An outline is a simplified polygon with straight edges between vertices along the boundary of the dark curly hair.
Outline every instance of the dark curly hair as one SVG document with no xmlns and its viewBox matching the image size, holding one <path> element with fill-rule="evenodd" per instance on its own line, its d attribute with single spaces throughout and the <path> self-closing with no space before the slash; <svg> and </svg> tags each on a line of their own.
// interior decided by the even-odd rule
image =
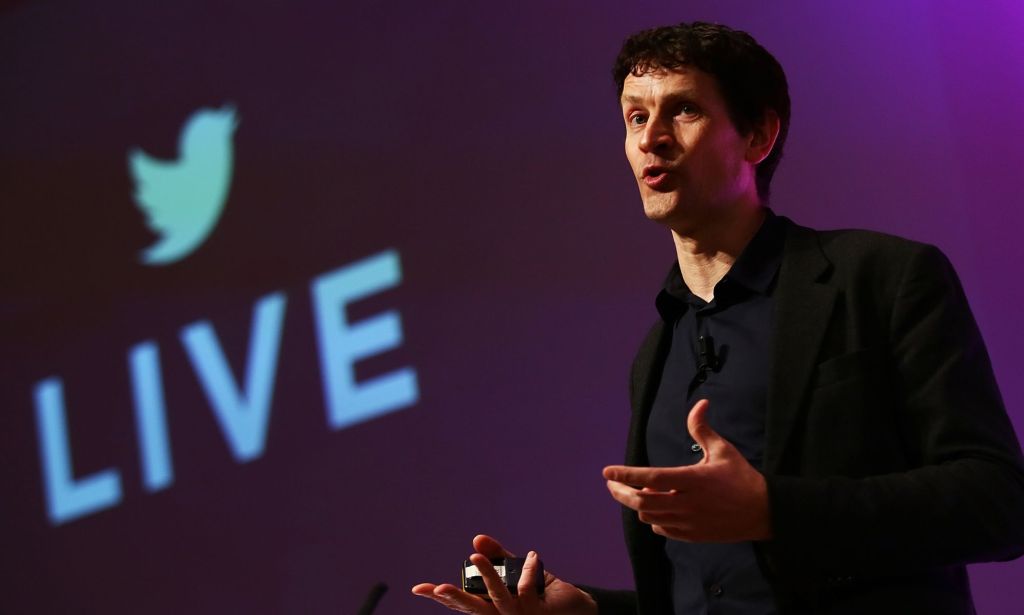
<svg viewBox="0 0 1024 615">
<path fill-rule="evenodd" d="M 626 77 L 631 74 L 637 76 L 659 69 L 671 70 L 690 65 L 715 77 L 732 122 L 740 134 L 747 135 L 764 119 L 766 110 L 774 110 L 780 121 L 780 130 L 772 152 L 756 167 L 756 183 L 759 197 L 767 203 L 771 179 L 780 161 L 790 122 L 790 102 L 785 74 L 777 60 L 747 33 L 720 25 L 701 22 L 683 23 L 638 32 L 626 39 L 614 63 L 613 76 L 620 99 Z"/>
</svg>

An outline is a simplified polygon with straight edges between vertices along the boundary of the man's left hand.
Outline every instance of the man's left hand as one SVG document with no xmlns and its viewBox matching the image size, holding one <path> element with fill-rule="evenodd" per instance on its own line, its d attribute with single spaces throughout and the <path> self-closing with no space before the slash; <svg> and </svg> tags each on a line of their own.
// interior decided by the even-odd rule
<svg viewBox="0 0 1024 615">
<path fill-rule="evenodd" d="M 766 480 L 739 452 L 734 446 L 711 428 L 706 417 L 709 402 L 701 399 L 690 411 L 687 423 L 689 433 L 704 451 L 704 459 L 695 465 L 663 468 L 620 466 L 608 466 L 602 471 L 610 492 L 618 502 L 638 512 L 640 521 L 650 524 L 655 533 L 674 539 L 691 542 L 711 542 L 728 543 L 772 538 Z"/>
</svg>

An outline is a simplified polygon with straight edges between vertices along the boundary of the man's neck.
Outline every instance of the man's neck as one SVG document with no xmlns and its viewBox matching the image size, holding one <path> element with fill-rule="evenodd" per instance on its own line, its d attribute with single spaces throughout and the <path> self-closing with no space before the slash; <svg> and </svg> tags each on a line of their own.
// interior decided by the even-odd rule
<svg viewBox="0 0 1024 615">
<path fill-rule="evenodd" d="M 685 233 L 672 231 L 679 266 L 684 282 L 693 294 L 709 302 L 714 298 L 714 286 L 726 275 L 740 254 L 757 232 L 766 217 L 767 210 L 761 206 L 741 208 L 715 219 L 703 222 L 699 227 Z"/>
</svg>

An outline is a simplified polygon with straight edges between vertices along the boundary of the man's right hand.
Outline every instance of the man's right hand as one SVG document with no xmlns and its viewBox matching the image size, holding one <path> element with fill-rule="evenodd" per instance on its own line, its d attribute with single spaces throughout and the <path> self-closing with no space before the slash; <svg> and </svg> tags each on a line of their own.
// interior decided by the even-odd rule
<svg viewBox="0 0 1024 615">
<path fill-rule="evenodd" d="M 482 574 L 491 602 L 486 601 L 480 596 L 468 593 L 451 584 L 420 583 L 412 588 L 413 594 L 432 599 L 452 610 L 477 615 L 597 615 L 597 605 L 589 594 L 570 584 L 559 580 L 548 572 L 544 572 L 544 594 L 539 596 L 536 590 L 536 580 L 538 555 L 531 551 L 527 556 L 517 590 L 519 596 L 512 596 L 491 564 L 490 559 L 514 556 L 492 537 L 478 534 L 473 541 L 475 552 L 469 558 Z"/>
</svg>

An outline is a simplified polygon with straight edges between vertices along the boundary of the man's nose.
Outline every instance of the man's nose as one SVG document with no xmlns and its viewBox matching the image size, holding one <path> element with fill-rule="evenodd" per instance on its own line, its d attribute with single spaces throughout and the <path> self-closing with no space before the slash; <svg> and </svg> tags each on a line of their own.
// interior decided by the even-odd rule
<svg viewBox="0 0 1024 615">
<path fill-rule="evenodd" d="M 657 150 L 664 149 L 670 146 L 674 138 L 670 121 L 661 119 L 651 118 L 647 123 L 644 128 L 639 145 L 640 149 L 647 154 Z"/>
</svg>

